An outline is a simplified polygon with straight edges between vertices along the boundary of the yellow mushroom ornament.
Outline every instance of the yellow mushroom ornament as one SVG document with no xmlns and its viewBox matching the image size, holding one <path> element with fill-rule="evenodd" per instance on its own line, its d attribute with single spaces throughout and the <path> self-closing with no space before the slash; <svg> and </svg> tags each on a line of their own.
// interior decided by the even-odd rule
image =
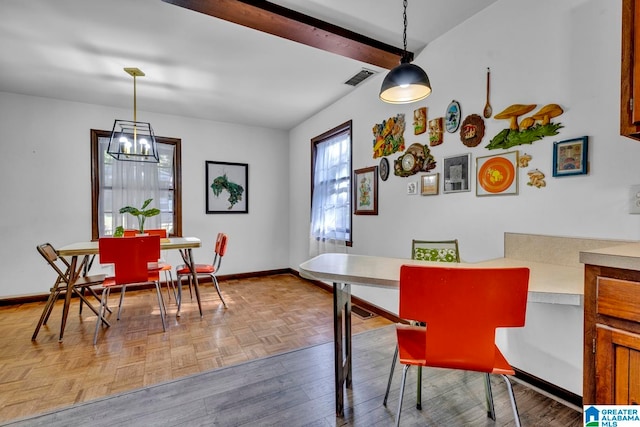
<svg viewBox="0 0 640 427">
<path fill-rule="evenodd" d="M 548 104 L 544 106 L 538 111 L 529 117 L 524 118 L 519 125 L 518 118 L 534 110 L 537 104 L 513 104 L 494 116 L 495 119 L 502 120 L 509 120 L 509 127 L 499 132 L 490 142 L 485 148 L 490 149 L 507 149 L 519 145 L 526 144 L 530 144 L 547 136 L 557 135 L 559 129 L 563 127 L 561 123 L 554 123 L 550 120 L 557 117 L 563 113 L 563 109 L 557 104 Z"/>
</svg>

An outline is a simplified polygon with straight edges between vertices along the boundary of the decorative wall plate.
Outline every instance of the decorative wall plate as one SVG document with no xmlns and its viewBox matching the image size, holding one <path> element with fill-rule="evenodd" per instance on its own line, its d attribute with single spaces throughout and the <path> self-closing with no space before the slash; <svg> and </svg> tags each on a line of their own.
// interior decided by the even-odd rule
<svg viewBox="0 0 640 427">
<path fill-rule="evenodd" d="M 499 193 L 504 191 L 511 186 L 515 178 L 515 169 L 510 161 L 503 157 L 496 157 L 488 160 L 483 164 L 478 173 L 478 180 L 480 185 L 487 191 L 491 193 Z"/>
<path fill-rule="evenodd" d="M 497 155 L 476 158 L 477 181 L 476 182 L 476 194 L 479 196 L 496 195 L 514 195 L 518 194 L 518 150 Z"/>
<path fill-rule="evenodd" d="M 389 163 L 387 158 L 385 157 L 386 158 L 382 158 L 380 162 L 379 167 L 380 178 L 385 182 L 388 178 L 390 169 Z"/>
<path fill-rule="evenodd" d="M 485 127 L 484 120 L 478 114 L 473 114 L 466 117 L 462 123 L 462 127 L 460 133 L 460 138 L 463 144 L 468 147 L 474 147 L 478 145 L 481 141 L 485 133 Z"/>
<path fill-rule="evenodd" d="M 446 130 L 450 133 L 455 133 L 458 129 L 460 125 L 461 113 L 461 108 L 459 102 L 452 100 L 447 109 L 445 117 L 445 124 Z"/>
</svg>

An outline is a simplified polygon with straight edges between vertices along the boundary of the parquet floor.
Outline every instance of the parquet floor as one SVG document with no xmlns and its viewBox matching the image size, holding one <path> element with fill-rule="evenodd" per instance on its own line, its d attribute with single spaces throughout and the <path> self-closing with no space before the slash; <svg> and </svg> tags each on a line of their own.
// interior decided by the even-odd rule
<svg viewBox="0 0 640 427">
<path fill-rule="evenodd" d="M 58 343 L 61 308 L 61 302 L 56 306 L 48 324 L 42 328 L 35 342 L 30 338 L 45 303 L 34 303 L 0 307 L 0 423 L 27 416 L 205 371 L 332 340 L 332 298 L 331 294 L 293 275 L 284 274 L 271 276 L 220 282 L 221 290 L 229 308 L 225 310 L 212 286 L 201 286 L 204 316 L 200 318 L 195 298 L 192 302 L 185 286 L 181 318 L 175 316 L 175 300 L 168 301 L 167 331 L 163 333 L 154 290 L 127 291 L 120 321 L 115 320 L 115 313 L 110 316 L 112 327 L 102 329 L 96 348 L 92 345 L 95 317 L 90 310 L 84 310 L 81 317 L 78 313 L 78 304 L 75 298 L 70 312 L 63 343 Z M 392 322 L 378 316 L 364 320 L 352 315 L 354 333 L 386 326 Z M 117 294 L 112 296 L 111 305 L 117 304 Z"/>
</svg>

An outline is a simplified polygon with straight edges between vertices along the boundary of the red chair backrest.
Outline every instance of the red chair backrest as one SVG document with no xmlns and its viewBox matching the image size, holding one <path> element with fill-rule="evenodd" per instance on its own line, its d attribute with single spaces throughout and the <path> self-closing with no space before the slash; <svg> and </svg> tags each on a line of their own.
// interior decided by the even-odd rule
<svg viewBox="0 0 640 427">
<path fill-rule="evenodd" d="M 147 282 L 149 279 L 148 262 L 157 262 L 160 256 L 160 236 L 150 236 L 132 237 L 104 237 L 99 239 L 99 251 L 100 261 L 102 264 L 113 263 L 115 266 L 115 280 L 117 284 L 123 284 Z"/>
<path fill-rule="evenodd" d="M 161 238 L 167 238 L 167 230 L 165 229 L 147 229 L 146 228 L 145 233 L 149 235 L 156 235 L 160 237 Z M 128 230 L 124 230 L 124 237 L 133 237 L 139 234 L 139 230 L 134 230 L 126 229 Z"/>
<path fill-rule="evenodd" d="M 480 268 L 417 266 L 402 265 L 400 275 L 400 300 L 399 317 L 426 322 L 427 327 L 426 340 L 426 353 L 429 366 L 437 366 L 491 372 L 494 366 L 495 352 L 495 328 L 500 327 L 517 327 L 524 326 L 525 320 L 529 274 L 529 268 Z"/>
<path fill-rule="evenodd" d="M 223 257 L 225 255 L 227 248 L 227 241 L 228 239 L 226 234 L 224 233 L 218 233 L 215 245 L 215 252 L 219 257 Z"/>
</svg>

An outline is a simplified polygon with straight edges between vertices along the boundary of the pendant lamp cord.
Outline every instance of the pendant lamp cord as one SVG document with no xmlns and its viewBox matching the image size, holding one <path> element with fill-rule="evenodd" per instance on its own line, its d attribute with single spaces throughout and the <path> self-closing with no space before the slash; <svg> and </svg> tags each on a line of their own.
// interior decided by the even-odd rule
<svg viewBox="0 0 640 427">
<path fill-rule="evenodd" d="M 136 87 L 136 76 L 134 73 L 133 77 L 134 89 L 133 94 L 134 92 L 133 107 L 133 121 L 136 122 L 137 120 L 137 114 L 136 116 L 137 108 L 137 103 L 136 98 L 137 100 Z"/>
<path fill-rule="evenodd" d="M 410 62 L 407 51 L 407 27 L 408 23 L 407 18 L 407 10 L 408 0 L 403 0 L 403 9 L 404 7 L 403 16 L 403 22 L 404 26 L 403 33 L 403 44 L 404 50 L 403 55 L 401 61 L 401 63 L 408 63 Z"/>
</svg>

